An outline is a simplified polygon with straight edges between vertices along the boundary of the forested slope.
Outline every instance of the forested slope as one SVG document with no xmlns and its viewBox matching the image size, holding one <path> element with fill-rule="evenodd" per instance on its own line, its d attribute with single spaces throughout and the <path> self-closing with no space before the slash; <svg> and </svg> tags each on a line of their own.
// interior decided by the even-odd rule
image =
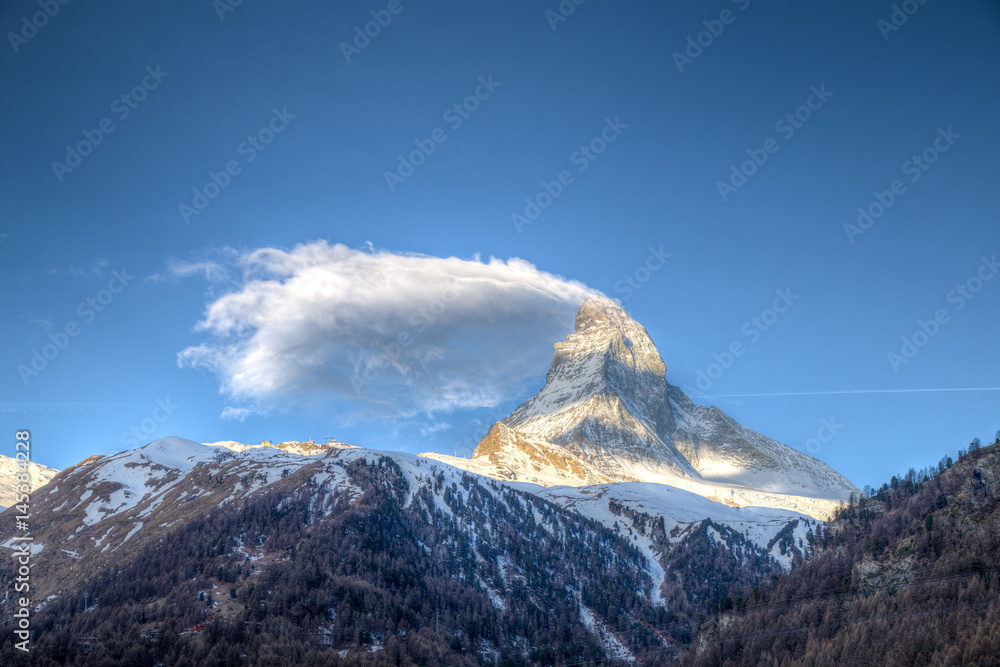
<svg viewBox="0 0 1000 667">
<path fill-rule="evenodd" d="M 773 578 L 765 585 L 745 590 L 729 613 L 722 614 L 707 624 L 682 661 L 691 665 L 956 665 L 979 664 L 1000 659 L 1000 441 L 982 449 L 975 445 L 955 463 L 944 459 L 937 469 L 896 477 L 868 497 L 846 506 L 835 520 L 813 537 L 816 555 L 787 574 Z"/>
</svg>

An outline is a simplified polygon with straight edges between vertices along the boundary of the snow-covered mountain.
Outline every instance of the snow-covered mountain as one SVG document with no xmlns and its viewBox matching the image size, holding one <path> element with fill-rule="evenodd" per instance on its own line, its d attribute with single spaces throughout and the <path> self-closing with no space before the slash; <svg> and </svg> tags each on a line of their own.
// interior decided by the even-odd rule
<svg viewBox="0 0 1000 667">
<path fill-rule="evenodd" d="M 208 445 L 176 437 L 166 437 L 142 447 L 108 456 L 96 455 L 63 471 L 32 494 L 32 511 L 46 509 L 52 512 L 48 527 L 34 526 L 33 533 L 44 536 L 46 528 L 58 534 L 60 525 L 72 526 L 61 546 L 62 552 L 75 551 L 74 545 L 86 542 L 103 547 L 99 552 L 118 549 L 140 531 L 159 532 L 149 524 L 153 518 L 170 519 L 160 522 L 160 527 L 195 516 L 265 487 L 332 452 L 359 449 L 342 443 L 319 445 L 297 442 L 283 443 L 284 449 L 268 446 L 247 445 L 229 441 Z M 225 470 L 227 483 L 222 485 L 218 476 L 212 481 L 210 470 Z"/>
<path fill-rule="evenodd" d="M 648 595 L 653 604 L 660 602 L 672 548 L 706 529 L 705 520 L 716 527 L 708 536 L 730 552 L 734 563 L 743 563 L 748 548 L 756 558 L 772 558 L 786 570 L 811 523 L 803 514 L 775 509 L 735 509 L 680 489 L 651 483 L 607 483 L 594 470 L 578 469 L 575 474 L 598 483 L 579 488 L 489 479 L 443 463 L 405 453 L 374 450 L 343 444 L 282 443 L 286 447 L 254 446 L 228 441 L 208 445 L 170 436 L 136 449 L 108 456 L 95 456 L 67 469 L 33 494 L 33 554 L 44 552 L 36 579 L 49 583 L 39 592 L 56 598 L 81 578 L 140 553 L 143 545 L 162 544 L 175 530 L 231 507 L 242 507 L 266 494 L 301 495 L 308 506 L 305 526 L 329 516 L 338 497 L 354 504 L 366 491 L 349 470 L 358 462 L 392 461 L 400 475 L 400 506 L 403 511 L 426 504 L 425 513 L 440 511 L 474 539 L 491 543 L 494 537 L 459 515 L 463 497 L 457 493 L 472 486 L 494 497 L 489 503 L 507 502 L 503 489 L 545 500 L 587 520 L 594 520 L 622 536 L 643 555 L 652 586 Z M 535 452 L 538 457 L 556 459 L 566 455 L 563 448 L 543 443 Z M 235 556 L 254 560 L 261 557 L 247 538 Z M 8 539 L 0 548 L 13 549 L 16 542 Z M 777 544 L 781 535 L 788 535 L 787 543 Z M 519 564 L 508 564 L 513 574 Z"/>
<path fill-rule="evenodd" d="M 16 459 L 0 455 L 0 511 L 15 504 L 15 499 L 20 495 L 16 493 L 16 486 L 20 483 L 17 476 L 22 472 Z M 38 489 L 49 482 L 59 471 L 44 465 L 29 461 L 26 467 L 31 491 Z"/>
<path fill-rule="evenodd" d="M 493 662 L 536 641 L 549 611 L 557 606 L 565 627 L 577 627 L 601 647 L 603 659 L 632 658 L 642 651 L 668 652 L 689 631 L 662 631 L 667 615 L 693 625 L 731 592 L 758 583 L 808 558 L 813 526 L 857 489 L 825 464 L 744 427 L 717 409 L 699 406 L 666 380 L 666 367 L 644 328 L 608 299 L 591 298 L 578 309 L 575 332 L 559 343 L 543 389 L 487 432 L 471 459 L 382 451 L 333 442 L 198 443 L 173 436 L 109 456 L 94 456 L 61 472 L 33 467 L 31 555 L 45 554 L 32 564 L 34 609 L 69 624 L 81 605 L 93 612 L 90 591 L 105 590 L 98 598 L 116 604 L 134 594 L 152 609 L 183 608 L 184 630 L 164 616 L 155 621 L 176 634 L 196 634 L 201 621 L 239 618 L 242 625 L 258 622 L 256 614 L 292 621 L 297 632 L 320 633 L 319 644 L 343 646 L 339 653 L 382 651 L 388 627 L 365 616 L 370 631 L 358 632 L 360 607 L 340 605 L 345 596 L 370 595 L 373 561 L 386 575 L 377 597 L 403 596 L 381 611 L 393 619 L 412 596 L 425 596 L 410 630 L 429 631 L 428 621 L 455 610 L 451 637 L 462 637 L 461 651 L 475 650 Z M 503 617 L 532 618 L 531 623 L 488 641 L 453 629 L 471 599 L 478 619 L 499 628 Z M 12 512 L 0 513 L 0 533 L 15 534 Z M 325 597 L 302 601 L 316 584 L 326 586 Z M 393 570 L 418 561 L 420 574 Z M 455 588 L 426 593 L 447 580 Z M 15 549 L 13 537 L 0 544 L 0 549 Z M 400 581 L 414 588 L 399 594 Z"/>
<path fill-rule="evenodd" d="M 824 463 L 743 426 L 715 407 L 698 406 L 677 387 L 666 381 L 666 367 L 646 330 L 609 299 L 594 296 L 582 304 L 576 316 L 575 332 L 555 346 L 555 355 L 543 388 L 490 431 L 469 460 L 433 454 L 424 455 L 456 466 L 503 479 L 516 479 L 548 485 L 583 486 L 604 480 L 654 482 L 682 488 L 729 505 L 785 508 L 823 518 L 859 489 Z"/>
<path fill-rule="evenodd" d="M 460 468 L 407 453 L 376 450 L 336 442 L 320 444 L 288 441 L 279 448 L 268 444 L 248 445 L 232 441 L 204 444 L 177 437 L 166 437 L 140 448 L 106 456 L 93 456 L 64 471 L 54 482 L 34 491 L 32 506 L 52 513 L 50 524 L 33 528 L 40 548 L 47 544 L 69 555 L 83 547 L 93 555 L 114 553 L 134 536 L 160 535 L 170 526 L 283 485 L 286 476 L 302 471 L 316 484 L 360 496 L 342 469 L 354 461 L 390 458 L 400 467 L 411 488 L 404 508 L 427 479 L 443 476 L 433 487 L 440 494 L 441 486 L 462 481 L 464 473 L 471 472 L 545 499 L 617 530 L 632 525 L 612 509 L 618 505 L 664 520 L 669 542 L 675 542 L 706 518 L 745 534 L 753 544 L 771 549 L 770 538 L 791 521 L 801 520 L 800 536 L 804 535 L 808 520 L 805 513 L 764 508 L 736 509 L 685 490 L 656 483 L 611 483 L 594 471 L 582 468 L 561 447 L 539 442 L 537 450 L 520 443 L 530 455 L 517 463 L 529 468 L 531 459 L 553 462 L 549 470 L 570 470 L 575 477 L 593 482 L 581 487 L 554 484 L 562 478 L 542 475 L 532 482 L 523 478 L 504 480 L 494 467 L 475 470 L 489 454 L 474 459 L 472 469 Z M 640 533 L 633 537 L 655 571 L 660 553 L 650 534 Z M 786 568 L 791 561 L 775 549 L 771 555 Z M 511 433 L 502 424 L 494 431 Z"/>
<path fill-rule="evenodd" d="M 367 573 L 383 549 L 403 550 L 389 561 L 410 567 L 413 552 L 426 560 L 428 572 L 451 572 L 485 614 L 543 615 L 553 595 L 570 615 L 566 622 L 586 629 L 608 656 L 629 658 L 640 645 L 629 632 L 652 607 L 685 598 L 673 611 L 693 618 L 724 590 L 721 584 L 666 575 L 696 568 L 726 567 L 737 576 L 761 578 L 788 566 L 809 523 L 806 517 L 776 510 L 736 510 L 679 489 L 653 484 L 599 484 L 585 488 L 551 487 L 481 477 L 443 463 L 405 453 L 381 451 L 340 444 L 282 443 L 283 447 L 245 445 L 228 441 L 209 445 L 172 437 L 109 456 L 94 456 L 63 471 L 32 495 L 32 556 L 32 588 L 35 613 L 73 614 L 83 605 L 117 604 L 122 590 L 141 590 L 144 604 L 168 600 L 194 620 L 238 617 L 249 606 L 274 611 L 288 595 L 273 579 L 299 551 L 309 577 L 328 547 L 309 552 L 313 540 L 331 539 Z M 315 623 L 331 632 L 342 609 L 329 601 L 316 601 Z M 625 617 L 614 606 L 610 614 L 599 592 L 610 589 L 636 598 Z M 352 632 L 329 640 L 354 652 L 359 641 L 381 649 L 379 640 Z M 516 629 L 513 638 L 477 645 L 476 650 L 495 651 L 508 643 L 525 647 L 524 630 Z M 339 555 L 325 581 L 354 584 Z M 560 464 L 561 447 L 542 444 L 533 454 Z M 657 651 L 669 649 L 668 636 L 654 632 L 647 639 Z M 13 516 L 0 513 L 0 532 L 13 533 Z M 686 558 L 709 544 L 715 560 Z M 0 555 L 18 546 L 15 539 L 0 543 Z M 354 537 L 363 524 L 371 542 Z M 576 474 L 600 480 L 598 473 L 580 469 Z M 171 593 L 153 595 L 156 585 Z"/>
<path fill-rule="evenodd" d="M 429 453 L 419 455 L 441 461 L 472 472 L 499 480 L 528 482 L 544 486 L 595 484 L 614 481 L 610 477 L 597 471 L 590 465 L 562 447 L 521 433 L 498 422 L 479 443 L 472 459 L 464 459 Z"/>
</svg>

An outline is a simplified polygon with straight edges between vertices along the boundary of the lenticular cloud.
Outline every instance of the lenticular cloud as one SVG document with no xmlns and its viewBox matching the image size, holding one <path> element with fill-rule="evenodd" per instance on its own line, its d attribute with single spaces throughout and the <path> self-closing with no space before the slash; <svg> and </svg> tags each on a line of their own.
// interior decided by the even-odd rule
<svg viewBox="0 0 1000 667">
<path fill-rule="evenodd" d="M 467 260 L 380 251 L 368 252 L 316 241 L 285 251 L 265 247 L 229 259 L 243 273 L 234 290 L 212 301 L 195 330 L 207 333 L 207 341 L 179 353 L 179 365 L 207 369 L 219 377 L 222 392 L 232 403 L 224 414 L 235 419 L 275 407 L 337 404 L 352 417 L 370 418 L 403 416 L 493 405 L 521 394 L 551 359 L 552 345 L 571 331 L 577 305 L 596 292 L 581 283 L 544 272 L 520 259 Z M 170 271 L 184 276 L 184 265 L 174 264 Z"/>
</svg>

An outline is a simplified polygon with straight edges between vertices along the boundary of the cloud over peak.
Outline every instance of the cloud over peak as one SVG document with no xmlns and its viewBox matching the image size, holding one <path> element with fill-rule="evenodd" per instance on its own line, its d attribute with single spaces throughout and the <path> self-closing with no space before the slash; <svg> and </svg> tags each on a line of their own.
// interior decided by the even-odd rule
<svg viewBox="0 0 1000 667">
<path fill-rule="evenodd" d="M 179 353 L 179 365 L 207 369 L 216 375 L 230 404 L 225 416 L 240 418 L 272 408 L 309 405 L 336 409 L 349 418 L 386 418 L 487 406 L 521 395 L 550 362 L 553 344 L 572 331 L 576 308 L 595 291 L 581 283 L 548 273 L 519 258 L 484 260 L 360 250 L 316 240 L 288 250 L 265 248 L 239 253 L 224 253 L 231 272 L 173 263 L 167 269 L 177 277 L 199 273 L 207 277 L 242 274 L 230 290 L 210 303 L 196 329 L 209 335 L 206 341 Z"/>
</svg>

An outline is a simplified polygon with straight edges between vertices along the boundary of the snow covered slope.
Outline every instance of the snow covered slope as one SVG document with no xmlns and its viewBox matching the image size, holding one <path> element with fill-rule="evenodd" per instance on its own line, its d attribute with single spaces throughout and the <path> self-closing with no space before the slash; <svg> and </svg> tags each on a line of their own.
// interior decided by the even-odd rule
<svg viewBox="0 0 1000 667">
<path fill-rule="evenodd" d="M 424 455 L 484 474 L 547 484 L 588 485 L 600 476 L 612 481 L 645 481 L 675 486 L 735 506 L 756 505 L 783 508 L 825 518 L 857 488 L 823 462 L 744 427 L 717 408 L 696 405 L 677 387 L 666 382 L 666 367 L 645 329 L 609 299 L 594 296 L 582 304 L 576 317 L 575 332 L 555 346 L 555 355 L 543 388 L 500 423 L 504 430 L 491 429 L 470 460 L 434 455 Z M 526 442 L 535 451 L 545 450 L 547 443 L 561 447 L 571 458 L 546 455 L 542 457 L 526 455 Z"/>
<path fill-rule="evenodd" d="M 21 473 L 16 459 L 0 455 L 0 511 L 14 504 L 16 498 L 17 475 Z M 27 465 L 31 491 L 33 492 L 49 482 L 58 472 L 58 470 L 29 461 Z"/>
<path fill-rule="evenodd" d="M 222 507 L 245 507 L 249 500 L 271 494 L 309 498 L 306 525 L 330 516 L 339 497 L 357 501 L 366 493 L 351 472 L 351 465 L 362 459 L 372 466 L 391 459 L 399 469 L 406 485 L 398 490 L 403 508 L 423 505 L 441 520 L 455 522 L 457 531 L 494 548 L 500 538 L 492 532 L 498 528 L 477 524 L 462 516 L 463 493 L 491 495 L 486 505 L 511 502 L 506 489 L 527 493 L 603 524 L 630 542 L 644 557 L 652 585 L 646 594 L 653 603 L 662 603 L 661 594 L 677 595 L 684 581 L 665 578 L 679 553 L 690 551 L 690 541 L 708 533 L 732 563 L 747 563 L 748 568 L 771 555 L 786 570 L 811 521 L 798 513 L 769 509 L 737 509 L 673 487 L 658 484 L 601 482 L 578 487 L 552 485 L 563 470 L 578 478 L 601 479 L 594 469 L 578 468 L 564 448 L 544 442 L 515 441 L 520 459 L 492 458 L 501 465 L 518 464 L 518 481 L 503 481 L 469 474 L 466 470 L 414 455 L 341 445 L 324 447 L 322 453 L 310 447 L 250 446 L 228 441 L 209 445 L 171 436 L 115 455 L 92 457 L 62 472 L 32 495 L 34 550 L 46 556 L 38 562 L 37 578 L 44 586 L 39 595 L 58 595 L 79 581 L 170 538 L 171 531 L 215 513 Z M 566 523 L 539 505 L 532 511 L 539 526 L 548 531 L 569 531 Z M 491 432 L 498 455 L 518 436 L 499 426 Z M 250 539 L 240 541 L 238 557 L 253 560 L 262 558 Z M 521 577 L 522 564 L 504 556 L 502 567 L 507 577 Z M 535 484 L 524 481 L 523 471 L 534 463 L 542 464 Z M 591 630 L 602 637 L 606 634 L 599 623 Z M 484 451 L 482 461 L 490 461 L 491 451 Z M 14 542 L 7 540 L 0 547 L 10 549 Z"/>
<path fill-rule="evenodd" d="M 543 486 L 590 484 L 612 481 L 609 477 L 599 472 L 564 448 L 545 441 L 524 435 L 497 422 L 478 446 L 475 458 L 465 459 L 425 452 L 419 456 L 436 460 L 497 480 L 529 482 Z"/>
<path fill-rule="evenodd" d="M 667 542 L 677 543 L 708 518 L 717 525 L 727 526 L 746 536 L 750 543 L 770 551 L 770 555 L 786 570 L 790 568 L 792 558 L 790 553 L 781 554 L 778 544 L 770 542 L 782 529 L 793 522 L 797 522 L 792 533 L 795 539 L 805 539 L 806 532 L 817 522 L 803 514 L 779 509 L 757 507 L 747 508 L 729 507 L 690 492 L 664 485 L 652 483 L 631 482 L 579 487 L 553 487 L 534 490 L 536 495 L 601 522 L 609 527 L 627 530 L 632 525 L 625 513 L 625 508 L 656 518 L 663 517 Z M 661 556 L 651 530 L 634 532 L 633 540 L 647 555 L 652 563 Z"/>
<path fill-rule="evenodd" d="M 253 447 L 231 442 L 209 445 L 171 436 L 112 456 L 94 456 L 64 471 L 33 495 L 32 553 L 44 556 L 33 563 L 33 591 L 39 600 L 54 600 L 65 594 L 79 595 L 78 586 L 110 568 L 124 570 L 129 561 L 182 533 L 184 527 L 221 514 L 223 508 L 236 510 L 277 497 L 274 513 L 294 500 L 304 508 L 297 539 L 309 538 L 309 528 L 328 520 L 336 522 L 347 504 L 361 503 L 374 485 L 398 495 L 400 506 L 428 523 L 447 531 L 447 545 L 419 545 L 440 557 L 461 542 L 467 568 L 485 560 L 480 552 L 497 556 L 488 565 L 499 569 L 499 577 L 476 579 L 498 609 L 514 604 L 505 587 L 531 583 L 551 567 L 534 556 L 528 563 L 526 543 L 510 554 L 503 550 L 512 538 L 501 534 L 506 524 L 472 519 L 471 506 L 487 507 L 494 516 L 516 514 L 526 524 L 519 535 L 533 544 L 570 544 L 573 540 L 615 553 L 616 559 L 606 558 L 608 571 L 625 572 L 624 554 L 591 534 L 594 526 L 572 512 L 551 512 L 544 501 L 494 480 L 409 454 L 342 446 L 325 447 L 322 453 L 309 453 L 313 448 L 287 447 L 305 454 L 267 446 Z M 268 563 L 290 557 L 286 550 L 265 552 L 263 535 L 223 534 L 197 532 L 214 556 L 224 546 L 235 563 L 255 564 L 249 574 L 259 575 Z M 657 595 L 641 552 L 637 550 L 628 582 L 646 582 L 639 593 L 650 600 Z M 603 618 L 594 618 L 592 631 L 603 640 L 616 643 Z M 0 543 L 0 556 L 17 544 L 10 538 Z M 372 469 L 362 473 L 355 464 L 363 460 Z M 0 520 L 5 530 L 12 524 L 12 518 L 4 515 Z M 383 509 L 381 504 L 373 509 L 373 521 Z M 384 539 L 398 539 L 387 532 Z"/>
</svg>

